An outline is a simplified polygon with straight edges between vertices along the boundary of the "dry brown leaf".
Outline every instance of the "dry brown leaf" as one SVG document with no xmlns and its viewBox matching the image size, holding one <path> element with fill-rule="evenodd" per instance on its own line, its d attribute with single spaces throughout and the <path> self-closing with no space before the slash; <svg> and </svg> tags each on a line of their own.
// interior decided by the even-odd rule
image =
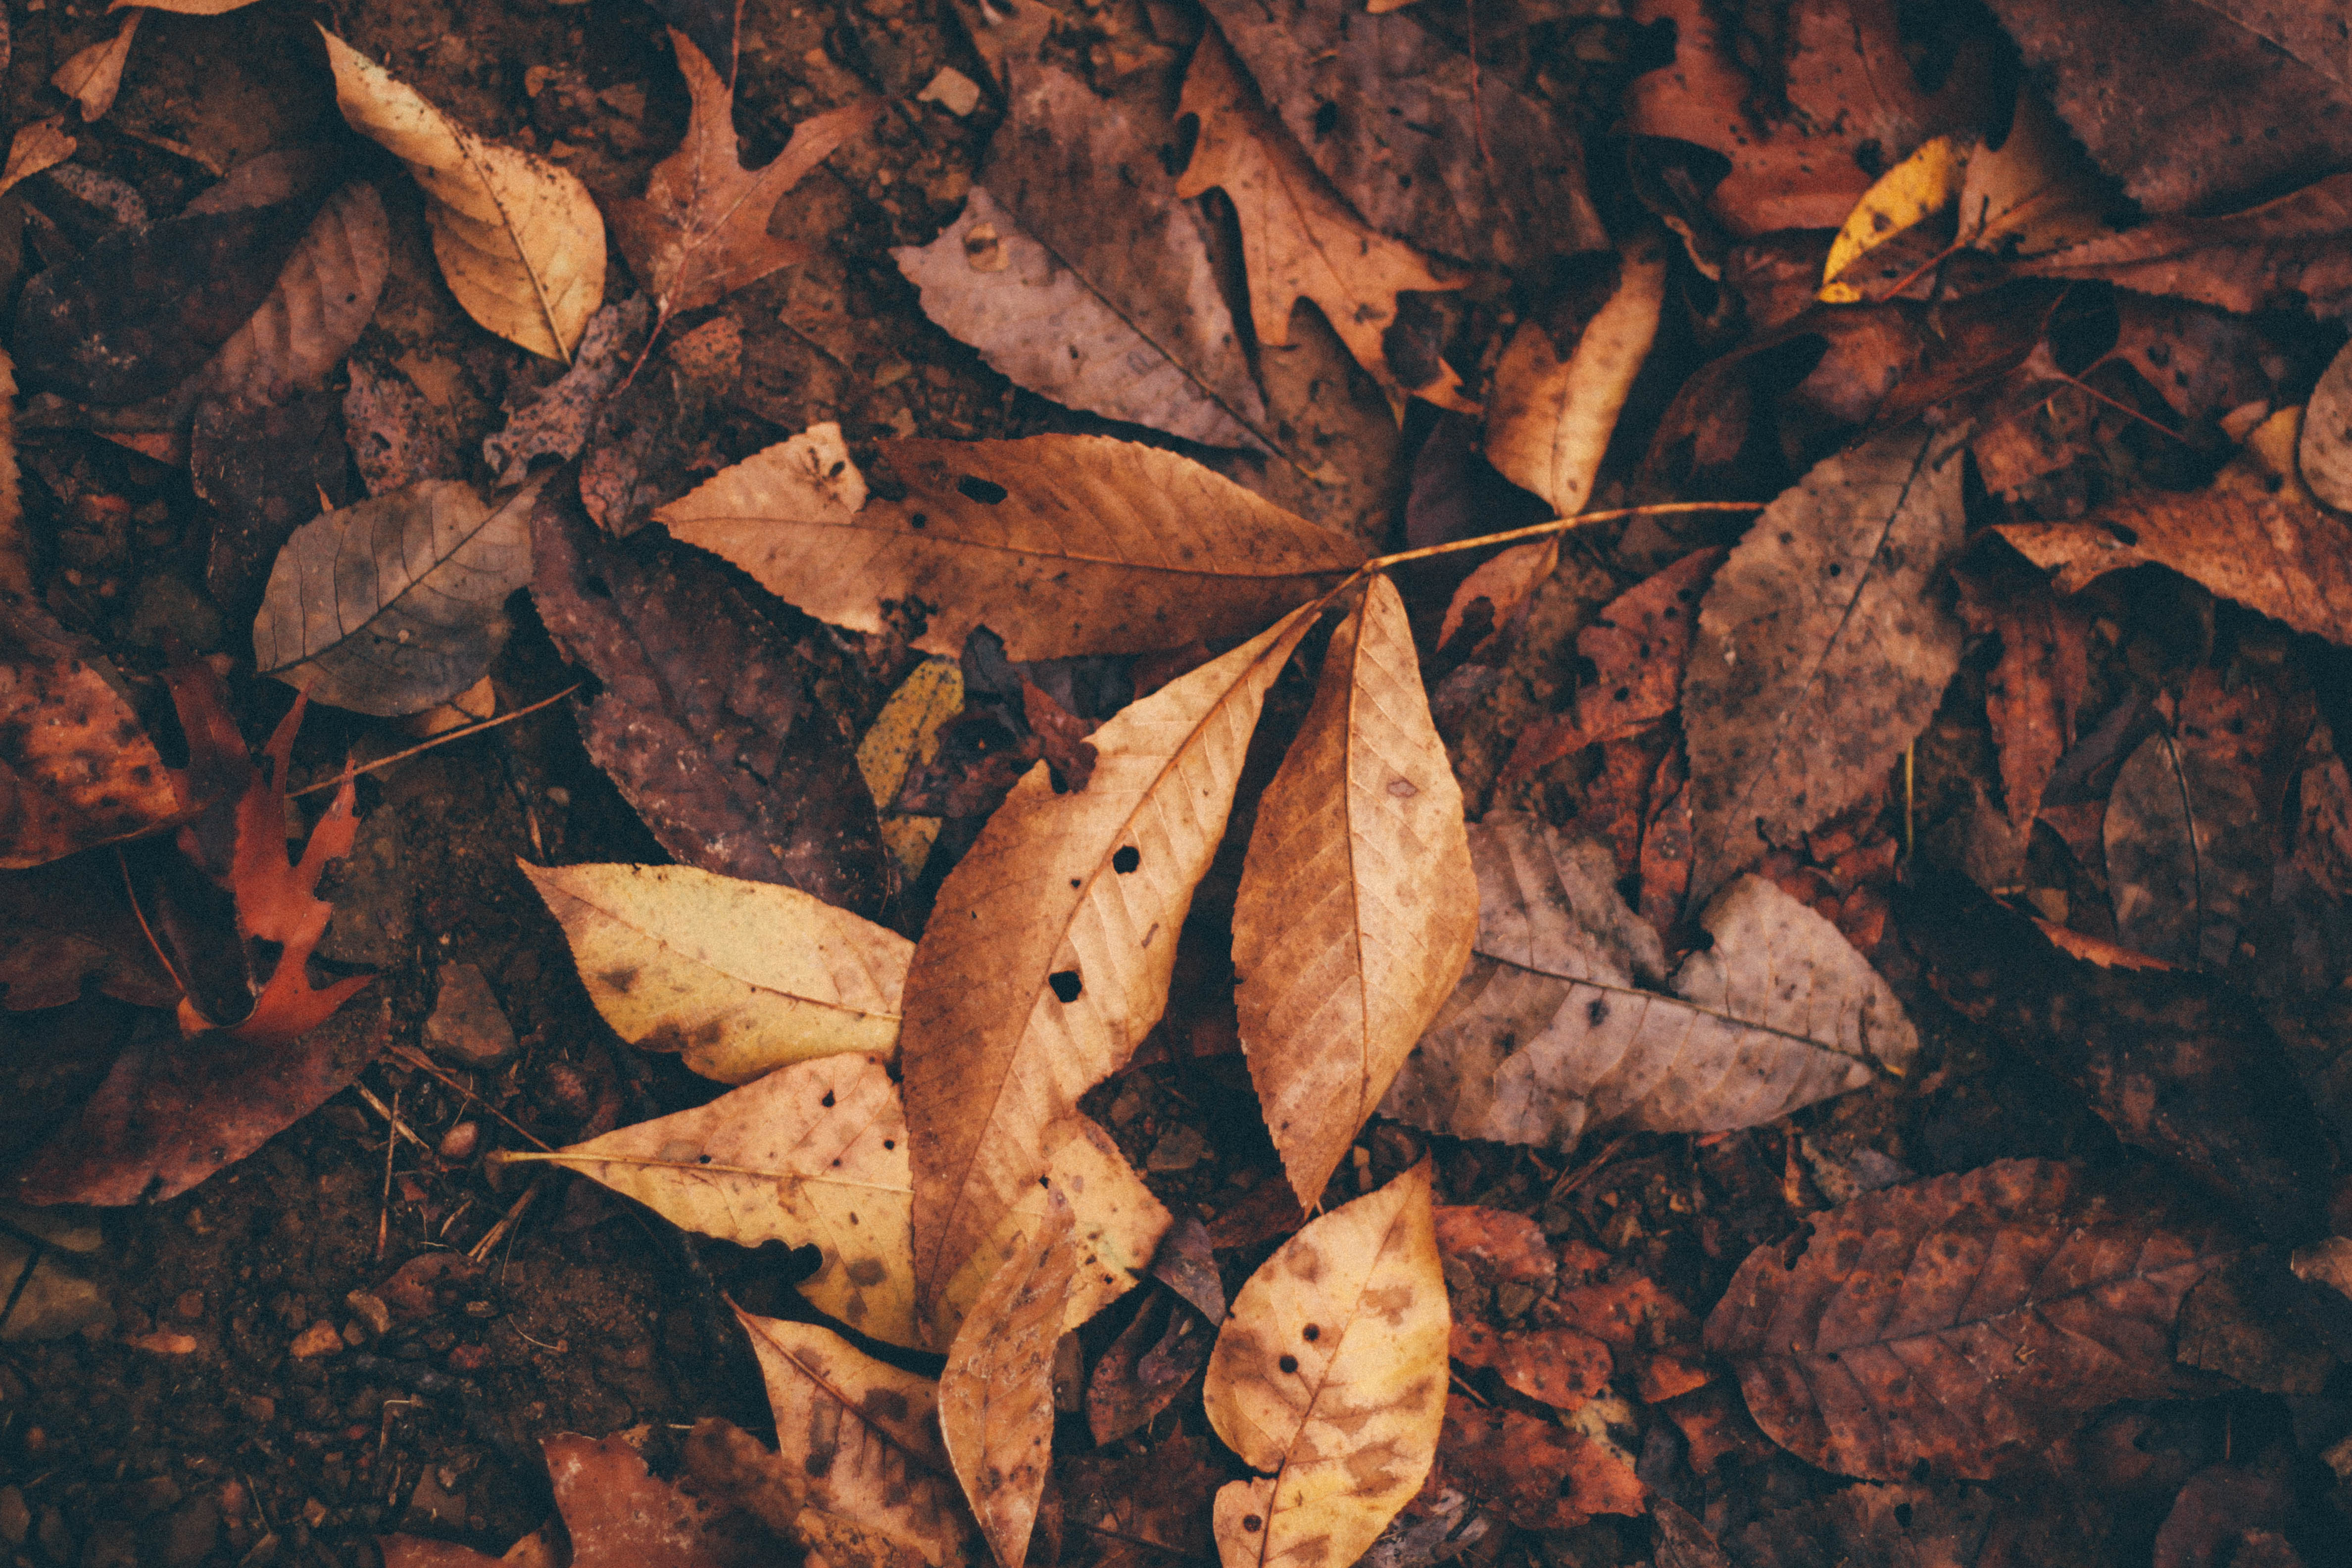
<svg viewBox="0 0 2352 1568">
<path fill-rule="evenodd" d="M 2305 484 L 2320 502 L 2338 511 L 2352 511 L 2352 346 L 2337 352 L 2312 391 L 2296 448 L 2296 467 Z"/>
<path fill-rule="evenodd" d="M 1215 1497 L 1214 1532 L 1224 1568 L 1265 1568 L 1289 1562 L 1353 1563 L 1423 1482 L 1435 1455 L 1446 1402 L 1449 1312 L 1433 1220 L 1430 1165 L 1426 1160 L 1379 1189 L 1309 1222 L 1255 1272 L 1238 1293 L 1210 1361 L 1202 1398 L 1217 1435 L 1262 1477 L 1229 1483 Z"/>
<path fill-rule="evenodd" d="M 818 1247 L 822 1263 L 799 1288 L 814 1305 L 869 1335 L 893 1343 L 915 1345 L 912 1289 L 908 1269 L 909 1185 L 906 1127 L 898 1094 L 879 1058 L 835 1055 L 785 1068 L 704 1105 L 620 1130 L 549 1155 L 515 1155 L 514 1159 L 560 1163 L 644 1204 L 679 1226 L 752 1248 L 771 1240 Z"/>
<path fill-rule="evenodd" d="M 134 711 L 97 668 L 61 647 L 50 652 L 12 646 L 0 650 L 0 868 L 31 868 L 88 847 L 150 831 L 181 812 L 182 797 Z M 13 448 L 6 468 L 14 478 Z"/>
<path fill-rule="evenodd" d="M 112 38 L 83 47 L 67 59 L 51 77 L 51 84 L 79 104 L 82 121 L 87 123 L 106 116 L 116 100 L 129 51 L 145 11 L 135 8 Z"/>
<path fill-rule="evenodd" d="M 1104 437 L 1055 435 L 1009 441 L 886 440 L 877 445 L 906 492 L 895 500 L 869 495 L 831 426 L 821 426 L 736 465 L 655 514 L 678 539 L 714 552 L 814 617 L 856 630 L 885 631 L 884 602 L 919 599 L 932 609 L 919 648 L 955 656 L 974 626 L 988 626 L 1015 660 L 1156 649 L 1249 635 L 1360 561 L 1356 547 L 1174 453 Z"/>
<path fill-rule="evenodd" d="M 1549 502 L 1557 517 L 1573 517 L 1590 502 L 1595 478 L 1627 395 L 1656 334 L 1664 296 L 1668 248 L 1664 236 L 1652 230 L 1634 239 L 1622 253 L 1620 280 L 1565 359 L 1559 357 L 1543 323 L 1531 320 L 1521 324 L 1496 366 L 1487 415 L 1485 451 L 1489 461 L 1508 479 Z"/>
<path fill-rule="evenodd" d="M 913 944 L 896 933 L 793 888 L 735 879 L 685 866 L 584 865 L 541 868 L 525 863 L 522 868 L 562 927 L 590 998 L 621 1037 L 645 1049 L 678 1051 L 690 1069 L 725 1083 L 745 1084 L 793 1061 L 840 1053 L 896 1056 L 900 992 Z"/>
<path fill-rule="evenodd" d="M 942 1289 L 1045 1168 L 1038 1134 L 1125 1060 L 1164 1010 L 1180 928 L 1223 830 L 1245 752 L 1266 690 L 1314 619 L 1308 605 L 1247 643 L 1122 710 L 1092 735 L 1099 761 L 1085 792 L 1056 795 L 1042 763 L 1022 778 L 942 887 L 908 973 L 901 1040 L 904 1094 L 916 1146 L 915 1258 L 918 1297 L 935 1318 Z"/>
<path fill-rule="evenodd" d="M 782 1457 L 809 1477 L 810 1505 L 917 1545 L 934 1568 L 961 1568 L 968 1560 L 972 1528 L 941 1437 L 935 1382 L 866 1356 L 822 1326 L 753 1317 L 737 1310 L 762 1370 Z"/>
<path fill-rule="evenodd" d="M 2303 632 L 2352 646 L 2352 521 L 2323 509 L 2296 471 L 2296 448 L 2305 412 L 2296 407 L 2275 414 L 2249 435 L 2244 447 L 2205 490 L 2184 493 L 2144 489 L 2111 504 L 2080 522 L 2003 525 L 1997 531 L 2037 565 L 2054 570 L 2053 585 L 2069 595 L 2107 573 L 2156 562 L 2215 592 Z"/>
<path fill-rule="evenodd" d="M 919 879 L 942 825 L 939 816 L 894 816 L 889 813 L 911 768 L 929 763 L 936 753 L 939 730 L 961 712 L 964 692 L 960 663 L 952 659 L 933 657 L 919 663 L 894 691 L 858 743 L 857 756 L 860 771 L 883 816 L 880 825 L 883 840 L 907 885 Z"/>
<path fill-rule="evenodd" d="M 672 27 L 668 33 L 692 101 L 685 142 L 655 169 L 645 196 L 614 203 L 612 217 L 614 241 L 657 302 L 656 330 L 677 311 L 696 310 L 806 256 L 805 246 L 770 236 L 767 226 L 782 196 L 836 148 L 868 129 L 883 110 L 881 100 L 869 100 L 815 115 L 798 123 L 784 149 L 757 172 L 743 168 L 733 122 L 733 90 L 685 34 Z"/>
<path fill-rule="evenodd" d="M 1032 1221 L 1021 1244 L 997 1267 L 949 1348 L 938 1391 L 942 1437 L 959 1479 L 1002 1568 L 1023 1568 L 1047 1474 L 1055 1420 L 1054 1377 L 1055 1347 L 1063 1334 L 1065 1293 L 1071 1285 L 1075 1262 L 1069 1206 L 1058 1192 L 1050 1194 L 1045 1214 Z"/>
<path fill-rule="evenodd" d="M 1254 327 L 1261 343 L 1280 347 L 1291 343 L 1290 318 L 1299 299 L 1314 301 L 1359 363 L 1397 399 L 1409 393 L 1444 407 L 1475 413 L 1478 406 L 1462 395 L 1459 376 L 1440 357 L 1413 385 L 1387 359 L 1382 336 L 1395 321 L 1401 290 L 1440 291 L 1461 286 L 1437 276 L 1419 252 L 1372 229 L 1349 210 L 1259 99 L 1214 27 L 1203 36 L 1185 80 L 1178 114 L 1199 116 L 1199 133 L 1192 158 L 1177 186 L 1179 196 L 1196 197 L 1213 186 L 1223 188 L 1239 215 Z"/>
<path fill-rule="evenodd" d="M 567 361 L 603 297 L 606 260 L 603 220 L 587 189 L 575 175 L 530 153 L 486 142 L 331 33 L 321 28 L 335 76 L 338 106 L 352 127 L 383 146 L 406 165 L 425 195 L 436 255 L 453 294 L 476 322 L 532 353 Z"/>
<path fill-rule="evenodd" d="M 78 140 L 64 131 L 61 115 L 25 125 L 16 132 L 10 143 L 4 172 L 0 170 L 0 195 L 29 177 L 70 158 L 78 148 Z"/>
<path fill-rule="evenodd" d="M 1478 893 L 1463 819 L 1462 796 L 1429 711 L 1403 602 L 1386 576 L 1377 576 L 1331 639 L 1311 710 L 1259 805 L 1232 922 L 1240 1035 L 1267 1126 L 1302 1207 L 1315 1207 L 1339 1163 L 1462 973 L 1477 929 Z"/>
<path fill-rule="evenodd" d="M 1611 850 L 1591 839 L 1572 844 L 1537 819 L 1496 815 L 1470 830 L 1481 895 L 1480 933 L 1470 968 L 1402 1072 L 1382 1109 L 1387 1115 L 1451 1135 L 1568 1148 L 1589 1125 L 1620 1124 L 1658 1131 L 1709 1131 L 1755 1125 L 1871 1081 L 1873 1060 L 1900 1071 L 1916 1050 L 1916 1037 L 1895 995 L 1830 922 L 1764 879 L 1741 877 L 1700 918 L 1713 944 L 1684 960 L 1666 995 L 1634 984 L 1657 980 L 1664 960 L 1657 934 L 1623 902 Z"/>
<path fill-rule="evenodd" d="M 1998 149 L 1975 148 L 1969 155 L 1959 197 L 1959 241 L 1988 251 L 2020 257 L 2043 255 L 2091 240 L 2110 232 L 2106 219 L 2116 205 L 2113 191 L 2032 84 L 2021 83 L 2009 132 Z"/>
<path fill-rule="evenodd" d="M 330 196 L 280 268 L 277 282 L 258 309 L 216 351 L 194 380 L 199 393 L 257 406 L 281 403 L 296 389 L 320 390 L 373 318 L 391 267 L 390 228 L 382 200 L 373 185 L 355 182 L 342 186 Z"/>
<path fill-rule="evenodd" d="M 2240 313 L 2275 309 L 2334 317 L 2352 300 L 2352 174 L 2335 174 L 2247 210 L 2208 216 L 2165 216 L 2018 263 L 2018 270 L 2042 277 L 2104 280 L 2137 293 L 2189 299 Z"/>
</svg>

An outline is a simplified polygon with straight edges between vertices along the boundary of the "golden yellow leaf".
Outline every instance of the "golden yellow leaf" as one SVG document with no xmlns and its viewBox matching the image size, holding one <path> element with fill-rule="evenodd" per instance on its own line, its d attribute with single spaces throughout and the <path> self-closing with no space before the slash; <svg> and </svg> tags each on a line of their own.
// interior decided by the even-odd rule
<svg viewBox="0 0 2352 1568">
<path fill-rule="evenodd" d="M 1253 321 L 1260 342 L 1279 347 L 1291 343 L 1289 320 L 1299 299 L 1314 301 L 1359 363 L 1392 395 L 1412 394 L 1442 406 L 1475 414 L 1478 406 L 1461 395 L 1459 376 L 1441 359 L 1428 380 L 1407 386 L 1386 357 L 1382 336 L 1395 321 L 1400 291 L 1444 291 L 1462 285 L 1438 276 L 1418 251 L 1373 229 L 1350 210 L 1267 109 L 1213 25 L 1201 39 L 1182 88 L 1179 114 L 1199 116 L 1198 141 L 1176 194 L 1190 199 L 1213 186 L 1224 188 L 1239 216 Z"/>
<path fill-rule="evenodd" d="M 685 866 L 583 865 L 543 868 L 521 865 L 564 930 L 582 979 L 602 1016 L 625 1040 L 646 1049 L 681 1052 L 686 1066 L 704 1077 L 740 1085 L 792 1062 L 839 1053 L 896 1055 L 900 993 L 913 944 L 896 933 L 793 888 L 730 878 Z"/>
<path fill-rule="evenodd" d="M 387 148 L 407 166 L 425 195 L 436 255 L 452 292 L 475 321 L 532 353 L 567 362 L 603 298 L 606 261 L 603 220 L 586 187 L 574 174 L 520 149 L 490 143 L 451 120 L 423 96 L 322 27 L 335 79 L 338 106 L 350 126 Z"/>
<path fill-rule="evenodd" d="M 1461 974 L 1477 932 L 1479 900 L 1458 787 L 1428 709 L 1404 605 L 1388 578 L 1379 575 L 1332 637 L 1310 712 L 1259 805 L 1234 915 L 1234 950 L 1240 1035 L 1266 1124 L 1303 1209 L 1315 1208 L 1334 1169 Z"/>
<path fill-rule="evenodd" d="M 1085 791 L 1057 795 L 1042 762 L 1021 779 L 942 887 L 908 973 L 902 1038 L 903 1087 L 915 1147 L 916 1289 L 936 1328 L 943 1289 L 1046 1167 L 1040 1133 L 1074 1109 L 1080 1094 L 1122 1064 L 1164 1009 L 1178 932 L 1223 832 L 1265 693 L 1313 620 L 1307 605 L 1245 644 L 1124 709 L 1090 736 L 1098 762 Z"/>
<path fill-rule="evenodd" d="M 822 1326 L 754 1317 L 737 1310 L 762 1370 L 782 1458 L 809 1476 L 810 1505 L 918 1546 L 934 1568 L 960 1568 L 968 1559 L 972 1527 L 940 1434 L 938 1384 L 866 1355 Z"/>
<path fill-rule="evenodd" d="M 819 1247 L 821 1266 L 800 1288 L 812 1304 L 876 1339 L 915 1345 L 908 1258 L 909 1191 L 907 1130 L 897 1090 L 879 1058 L 835 1056 L 791 1066 L 699 1107 L 622 1129 L 551 1154 L 510 1154 L 509 1160 L 559 1163 L 647 1205 L 679 1226 L 754 1248 L 769 1239 Z"/>
<path fill-rule="evenodd" d="M 1541 322 L 1528 321 L 1518 328 L 1496 369 L 1484 443 L 1486 458 L 1505 478 L 1549 501 L 1557 516 L 1572 517 L 1591 502 L 1592 484 L 1628 394 L 1655 336 L 1664 295 L 1668 249 L 1661 234 L 1647 230 L 1622 252 L 1619 283 L 1563 361 Z"/>
<path fill-rule="evenodd" d="M 883 816 L 880 825 L 884 843 L 907 882 L 919 879 L 941 825 L 939 816 L 887 815 L 912 765 L 929 762 L 936 751 L 938 730 L 960 712 L 964 700 L 960 663 L 952 658 L 932 658 L 919 664 L 888 699 L 857 747 L 860 771 Z"/>
<path fill-rule="evenodd" d="M 0 194 L 4 194 L 25 179 L 71 158 L 78 146 L 77 139 L 64 131 L 61 115 L 23 125 L 15 134 L 10 144 L 4 171 L 0 171 Z"/>
<path fill-rule="evenodd" d="M 1830 249 L 1817 299 L 1829 303 L 1858 303 L 1865 297 L 1855 286 L 1840 280 L 1843 273 L 1864 254 L 1954 203 L 1959 194 L 1968 161 L 1967 149 L 1949 135 L 1932 138 L 1874 181 L 1845 219 Z"/>
<path fill-rule="evenodd" d="M 1383 1187 L 1309 1222 L 1250 1278 L 1237 1296 L 1208 1365 L 1203 1401 L 1216 1434 L 1250 1467 L 1269 1475 L 1225 1485 L 1215 1499 L 1213 1526 L 1224 1568 L 1351 1563 L 1359 1558 L 1425 1479 L 1434 1457 L 1447 1398 L 1450 1318 L 1433 1224 L 1427 1160 Z"/>
<path fill-rule="evenodd" d="M 113 37 L 84 47 L 68 58 L 50 78 L 52 85 L 79 104 L 82 121 L 87 123 L 102 118 L 113 107 L 132 40 L 145 12 L 134 9 Z"/>
<path fill-rule="evenodd" d="M 919 599 L 932 610 L 918 647 L 953 657 L 973 627 L 985 624 L 1003 638 L 1013 659 L 1143 651 L 1247 636 L 1360 562 L 1357 548 L 1177 454 L 1105 437 L 1052 435 L 1009 441 L 884 440 L 877 445 L 906 492 L 895 501 L 869 496 L 824 443 L 800 437 L 754 456 L 654 513 L 677 538 L 718 553 L 812 616 L 856 630 L 882 631 L 882 602 Z"/>
<path fill-rule="evenodd" d="M 1002 1568 L 1023 1568 L 1048 1469 L 1055 1417 L 1053 1364 L 1055 1346 L 1063 1331 L 1063 1300 L 1074 1271 L 1070 1210 L 1059 1193 L 1052 1193 L 1045 1215 L 1031 1222 L 1020 1245 L 995 1270 L 950 1346 L 938 1390 L 942 1436 L 956 1475 Z"/>
</svg>

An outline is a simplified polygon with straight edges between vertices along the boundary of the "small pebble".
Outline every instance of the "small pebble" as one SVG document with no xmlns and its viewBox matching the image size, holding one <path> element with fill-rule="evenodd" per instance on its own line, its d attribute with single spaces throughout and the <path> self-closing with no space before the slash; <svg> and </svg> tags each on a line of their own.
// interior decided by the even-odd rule
<svg viewBox="0 0 2352 1568">
<path fill-rule="evenodd" d="M 341 1333 L 331 1321 L 321 1319 L 297 1337 L 289 1346 L 290 1353 L 299 1360 L 335 1353 L 345 1347 Z"/>
<path fill-rule="evenodd" d="M 191 1289 L 181 1293 L 175 1300 L 173 1310 L 173 1315 L 183 1321 L 196 1321 L 204 1316 L 204 1297 L 201 1291 Z"/>
<path fill-rule="evenodd" d="M 479 1123 L 466 1120 L 456 1124 L 445 1133 L 437 1147 L 437 1152 L 442 1159 L 459 1163 L 470 1158 L 478 1145 L 480 1131 Z"/>
</svg>

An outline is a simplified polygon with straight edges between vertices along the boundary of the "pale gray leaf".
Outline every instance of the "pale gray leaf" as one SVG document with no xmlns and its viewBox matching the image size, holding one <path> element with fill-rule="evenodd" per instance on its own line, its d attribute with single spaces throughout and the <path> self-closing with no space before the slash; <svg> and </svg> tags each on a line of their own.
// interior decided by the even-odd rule
<svg viewBox="0 0 2352 1568">
<path fill-rule="evenodd" d="M 588 439 L 604 403 L 635 361 L 653 317 L 651 301 L 642 294 L 603 306 L 589 321 L 566 373 L 513 412 L 505 426 L 484 439 L 483 455 L 502 485 L 521 483 L 533 458 L 550 456 L 566 460 L 577 455 Z"/>
<path fill-rule="evenodd" d="M 427 480 L 318 518 L 296 531 L 276 561 L 255 629 L 257 671 L 310 689 L 315 700 L 373 715 L 416 712 L 467 689 L 485 674 L 503 631 L 502 601 L 531 578 L 530 519 L 539 485 L 527 486 L 494 511 L 459 481 Z"/>
</svg>

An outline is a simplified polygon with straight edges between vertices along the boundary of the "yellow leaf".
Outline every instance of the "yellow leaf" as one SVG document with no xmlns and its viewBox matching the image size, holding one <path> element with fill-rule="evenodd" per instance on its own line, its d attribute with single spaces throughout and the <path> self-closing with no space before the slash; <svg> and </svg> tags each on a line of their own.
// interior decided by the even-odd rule
<svg viewBox="0 0 2352 1568">
<path fill-rule="evenodd" d="M 919 598 L 933 608 L 918 647 L 953 657 L 973 627 L 985 624 L 1002 637 L 1013 659 L 1145 651 L 1247 636 L 1361 561 L 1356 547 L 1174 453 L 1105 437 L 1055 435 L 1009 441 L 886 440 L 877 444 L 906 491 L 895 501 L 871 496 L 848 476 L 814 429 L 733 467 L 654 514 L 678 539 L 715 552 L 812 616 L 856 630 L 883 631 L 882 602 Z"/>
<path fill-rule="evenodd" d="M 1548 501 L 1558 517 L 1572 517 L 1590 502 L 1594 479 L 1628 393 L 1651 347 L 1661 317 L 1668 258 L 1663 237 L 1651 230 L 1625 247 L 1618 286 L 1586 327 L 1568 359 L 1560 360 L 1543 324 L 1530 320 L 1519 327 L 1497 365 L 1486 420 L 1485 454 L 1503 477 Z"/>
<path fill-rule="evenodd" d="M 903 1086 L 915 1147 L 916 1289 L 936 1327 L 943 1289 L 1045 1169 L 1040 1133 L 1075 1108 L 1079 1095 L 1122 1065 L 1164 1009 L 1178 936 L 1195 889 L 1219 843 L 1265 693 L 1314 619 L 1312 605 L 1295 611 L 1262 635 L 1121 710 L 1090 737 L 1098 762 L 1084 792 L 1056 795 L 1042 762 L 1022 778 L 943 885 L 908 975 L 902 1042 Z"/>
<path fill-rule="evenodd" d="M 436 258 L 454 296 L 480 325 L 536 354 L 567 361 L 604 297 L 606 258 L 603 221 L 587 189 L 575 175 L 523 150 L 490 143 L 454 121 L 421 95 L 322 27 L 335 78 L 338 105 L 350 126 L 387 148 L 407 166 L 425 194 Z"/>
<path fill-rule="evenodd" d="M 2054 113 L 2030 86 L 2021 85 L 2011 129 L 2000 148 L 1971 152 L 1959 197 L 1959 240 L 1977 248 L 2019 256 L 2038 256 L 2062 250 L 2111 232 L 2106 218 L 2117 205 L 2113 182 L 2101 174 Z"/>
<path fill-rule="evenodd" d="M 1055 1417 L 1052 1363 L 1063 1330 L 1063 1300 L 1075 1270 L 1069 1207 L 1058 1193 L 1053 1193 L 1045 1214 L 1029 1225 L 1026 1237 L 993 1273 L 948 1351 L 938 1390 L 942 1436 L 956 1474 L 1002 1568 L 1023 1568 L 1048 1469 Z"/>
<path fill-rule="evenodd" d="M 1190 199 L 1214 186 L 1223 188 L 1238 213 L 1254 327 L 1262 344 L 1289 345 L 1289 320 L 1299 299 L 1314 301 L 1360 365 L 1394 396 L 1408 392 L 1439 405 L 1474 414 L 1478 406 L 1461 395 L 1459 376 L 1440 359 L 1432 380 L 1406 387 L 1386 357 L 1382 336 L 1396 319 L 1400 291 L 1442 291 L 1461 287 L 1461 280 L 1440 278 L 1418 252 L 1374 230 L 1349 209 L 1260 100 L 1220 33 L 1213 26 L 1201 39 L 1182 88 L 1179 114 L 1199 116 L 1198 141 L 1176 194 Z"/>
<path fill-rule="evenodd" d="M 899 1344 L 916 1344 L 908 1259 L 909 1193 L 907 1131 L 898 1094 L 878 1058 L 838 1056 L 788 1067 L 702 1106 L 623 1129 L 551 1154 L 512 1154 L 509 1160 L 558 1163 L 651 1207 L 677 1225 L 753 1248 L 769 1240 L 820 1248 L 819 1270 L 799 1287 L 812 1304 L 874 1338 Z"/>
<path fill-rule="evenodd" d="M 941 825 L 938 816 L 887 816 L 911 766 L 930 761 L 936 751 L 938 731 L 961 711 L 964 698 L 960 663 L 952 658 L 932 658 L 919 664 L 887 701 L 857 747 L 860 771 L 883 816 L 880 825 L 885 845 L 908 883 L 919 879 Z"/>
<path fill-rule="evenodd" d="M 1428 709 L 1404 605 L 1392 584 L 1380 575 L 1331 638 L 1311 710 L 1259 806 L 1233 920 L 1240 1035 L 1265 1121 L 1302 1207 L 1312 1211 L 1344 1153 L 1464 970 L 1478 927 L 1478 895 L 1458 787 Z"/>
<path fill-rule="evenodd" d="M 77 139 L 64 131 L 61 115 L 24 125 L 14 134 L 6 158 L 5 171 L 0 171 L 0 194 L 4 194 L 27 177 L 70 159 L 78 146 Z"/>
<path fill-rule="evenodd" d="M 1952 136 L 1932 138 L 1881 176 L 1864 193 L 1834 238 L 1823 272 L 1824 282 L 1816 298 L 1829 303 L 1857 303 L 1864 298 L 1858 289 L 1837 279 L 1855 260 L 1873 248 L 1953 203 L 1959 193 L 1967 162 L 1965 151 Z"/>
<path fill-rule="evenodd" d="M 84 47 L 69 57 L 50 78 L 53 86 L 78 103 L 83 122 L 94 121 L 108 113 L 116 100 L 131 45 L 145 12 L 135 9 L 113 37 Z"/>
<path fill-rule="evenodd" d="M 919 1546 L 934 1568 L 960 1568 L 967 1560 L 971 1527 L 940 1433 L 938 1385 L 932 1381 L 866 1356 L 824 1328 L 751 1316 L 739 1311 L 764 1376 L 782 1458 L 809 1475 L 810 1505 Z"/>
<path fill-rule="evenodd" d="M 739 879 L 684 866 L 584 865 L 542 868 L 521 866 L 564 930 L 582 979 L 602 1016 L 623 1038 L 646 1049 L 679 1051 L 690 1070 L 723 1082 L 745 1084 L 787 1063 L 839 1053 L 896 1054 L 901 987 L 913 945 L 896 933 L 793 888 Z"/>
<path fill-rule="evenodd" d="M 1445 1408 L 1450 1320 L 1432 1211 L 1430 1166 L 1426 1160 L 1385 1186 L 1308 1223 L 1250 1278 L 1238 1295 L 1208 1365 L 1203 1401 L 1215 1432 L 1249 1467 L 1270 1475 L 1225 1485 L 1214 1500 L 1213 1530 L 1224 1568 L 1354 1563 L 1422 1484 L 1433 1460 Z"/>
</svg>

